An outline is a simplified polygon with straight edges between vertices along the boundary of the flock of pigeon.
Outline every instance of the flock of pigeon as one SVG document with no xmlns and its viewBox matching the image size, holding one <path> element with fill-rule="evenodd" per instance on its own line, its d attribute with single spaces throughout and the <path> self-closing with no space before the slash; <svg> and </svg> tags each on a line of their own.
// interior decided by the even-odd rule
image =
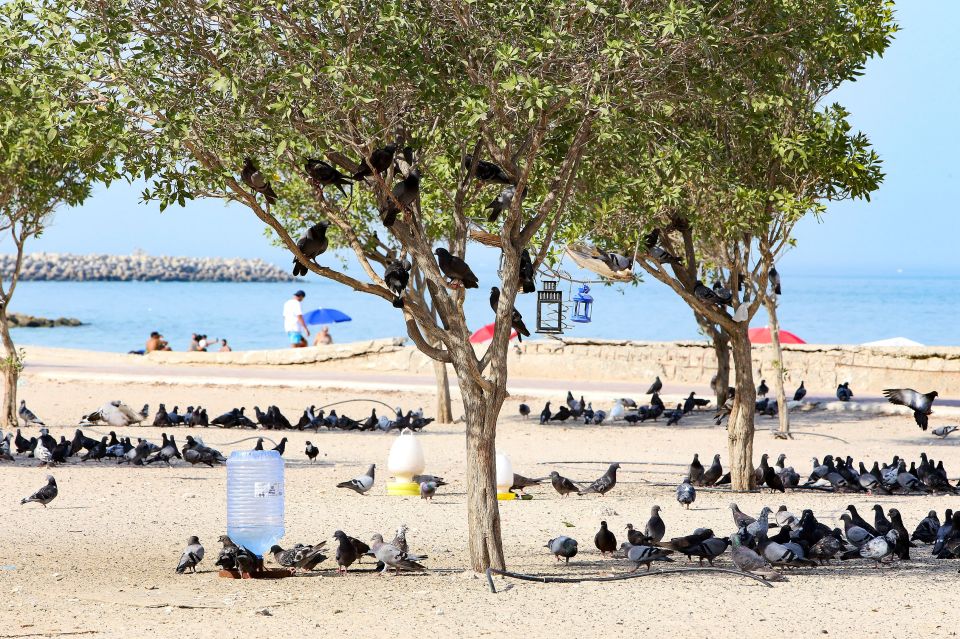
<svg viewBox="0 0 960 639">
<path fill-rule="evenodd" d="M 393 568 L 398 575 L 401 571 L 422 572 L 428 570 L 421 563 L 428 555 L 411 553 L 406 536 L 409 527 L 402 523 L 393 540 L 387 544 L 381 534 L 374 534 L 369 545 L 339 530 L 333 532 L 333 538 L 337 543 L 334 555 L 338 573 L 344 575 L 352 564 L 361 562 L 364 556 L 373 557 L 377 562 L 377 569 L 381 574 Z M 318 570 L 318 566 L 328 558 L 326 540 L 316 544 L 296 544 L 286 550 L 277 544 L 271 547 L 268 555 L 277 565 L 293 574 Z M 245 547 L 237 544 L 226 534 L 218 537 L 222 547 L 214 565 L 241 578 L 250 578 L 265 570 L 264 559 Z M 205 550 L 197 536 L 190 536 L 175 570 L 178 574 L 193 573 L 205 555 Z"/>
<path fill-rule="evenodd" d="M 918 523 L 912 534 L 907 531 L 899 511 L 891 507 L 886 513 L 880 504 L 873 505 L 874 521 L 872 525 L 861 517 L 854 505 L 849 505 L 841 517 L 844 527 L 831 527 L 819 521 L 810 509 L 803 510 L 799 518 L 782 504 L 776 512 L 765 505 L 756 518 L 743 513 L 735 503 L 730 503 L 734 531 L 725 537 L 718 536 L 710 528 L 698 528 L 688 535 L 668 538 L 660 506 L 652 506 L 650 517 L 642 531 L 626 524 L 626 540 L 618 545 L 615 535 L 604 520 L 594 538 L 594 544 L 601 554 L 624 557 L 635 565 L 634 570 L 657 561 L 673 561 L 671 555 L 686 556 L 687 560 L 697 559 L 701 566 L 705 560 L 711 565 L 730 548 L 730 560 L 739 569 L 773 581 L 784 580 L 777 568 L 815 567 L 837 558 L 841 560 L 867 559 L 876 567 L 898 560 L 910 560 L 910 549 L 918 547 L 915 542 L 932 545 L 932 555 L 939 559 L 960 559 L 960 513 L 947 509 L 942 523 L 934 509 Z M 565 559 L 567 563 L 579 553 L 579 543 L 569 536 L 559 536 L 548 541 L 545 545 L 558 561 Z"/>
</svg>

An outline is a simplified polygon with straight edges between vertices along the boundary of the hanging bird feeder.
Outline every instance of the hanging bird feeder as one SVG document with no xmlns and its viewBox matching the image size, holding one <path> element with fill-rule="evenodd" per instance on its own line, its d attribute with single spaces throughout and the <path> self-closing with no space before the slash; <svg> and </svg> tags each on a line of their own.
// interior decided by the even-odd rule
<svg viewBox="0 0 960 639">
<path fill-rule="evenodd" d="M 572 318 L 572 322 L 585 323 L 591 323 L 593 298 L 589 293 L 590 289 L 588 285 L 584 284 L 579 289 L 577 293 L 573 298 L 574 304 L 574 312 Z"/>
<path fill-rule="evenodd" d="M 563 307 L 562 292 L 557 289 L 557 281 L 543 280 L 541 289 L 537 294 L 537 333 L 544 334 L 563 334 Z"/>
</svg>

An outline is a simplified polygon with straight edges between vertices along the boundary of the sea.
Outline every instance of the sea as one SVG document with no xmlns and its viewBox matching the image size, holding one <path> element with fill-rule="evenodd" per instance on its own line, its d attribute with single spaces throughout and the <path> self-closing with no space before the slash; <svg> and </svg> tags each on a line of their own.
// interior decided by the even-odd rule
<svg viewBox="0 0 960 639">
<path fill-rule="evenodd" d="M 320 307 L 335 308 L 348 314 L 353 320 L 329 326 L 336 343 L 406 335 L 401 313 L 386 301 L 311 275 L 300 283 L 92 282 L 20 282 L 11 303 L 11 311 L 46 317 L 74 317 L 85 323 L 81 327 L 15 328 L 12 336 L 18 344 L 121 352 L 142 349 L 151 330 L 162 332 L 174 350 L 186 350 L 193 332 L 227 340 L 234 350 L 287 348 L 281 313 L 282 304 L 300 287 L 306 292 L 304 311 Z M 881 277 L 793 276 L 785 278 L 779 308 L 780 325 L 812 344 L 856 344 L 895 337 L 905 337 L 926 345 L 960 345 L 958 322 L 960 278 L 895 275 Z M 703 340 L 689 308 L 667 287 L 649 279 L 637 285 L 589 285 L 594 301 L 590 323 L 567 322 L 565 337 L 648 340 L 654 341 Z M 468 291 L 465 307 L 470 327 L 477 330 L 494 319 L 488 302 L 489 286 L 496 283 L 495 272 L 480 272 L 481 289 Z M 536 322 L 536 294 L 519 295 L 516 306 L 533 332 Z M 579 285 L 561 281 L 559 287 L 568 302 Z M 768 321 L 761 311 L 750 325 L 765 326 Z"/>
</svg>

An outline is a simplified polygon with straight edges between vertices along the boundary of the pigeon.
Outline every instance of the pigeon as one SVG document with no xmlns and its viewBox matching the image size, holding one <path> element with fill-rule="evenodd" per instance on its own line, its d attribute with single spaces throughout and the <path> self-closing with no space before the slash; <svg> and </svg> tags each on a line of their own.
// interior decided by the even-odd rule
<svg viewBox="0 0 960 639">
<path fill-rule="evenodd" d="M 812 560 L 818 560 L 820 564 L 827 563 L 844 548 L 843 540 L 839 529 L 836 529 L 832 532 L 824 536 L 813 545 L 807 553 L 807 557 Z"/>
<path fill-rule="evenodd" d="M 479 281 L 467 263 L 460 258 L 451 254 L 447 249 L 440 247 L 435 250 L 438 260 L 439 267 L 442 273 L 452 282 L 459 282 L 465 288 L 479 288 Z"/>
<path fill-rule="evenodd" d="M 397 144 L 391 144 L 375 149 L 367 160 L 362 160 L 355 171 L 352 177 L 353 180 L 360 180 L 372 174 L 371 166 L 379 175 L 388 170 L 397 150 Z"/>
<path fill-rule="evenodd" d="M 485 209 L 490 209 L 491 213 L 488 217 L 488 222 L 492 223 L 496 223 L 501 213 L 507 211 L 511 208 L 513 199 L 516 193 L 516 187 L 513 185 L 508 185 L 499 193 L 497 197 L 486 206 Z"/>
<path fill-rule="evenodd" d="M 215 563 L 216 566 L 219 566 L 225 570 L 235 570 L 237 567 L 237 552 L 240 548 L 226 535 L 221 535 L 217 540 L 222 544 L 222 548 Z"/>
<path fill-rule="evenodd" d="M 532 261 L 528 249 L 523 248 L 520 255 L 518 275 L 520 287 L 520 292 L 524 294 L 528 293 L 532 293 L 536 291 L 535 279 L 535 274 Z"/>
<path fill-rule="evenodd" d="M 702 476 L 700 485 L 705 486 L 711 486 L 715 484 L 723 474 L 723 470 L 720 461 L 720 455 L 716 453 L 710 466 L 704 471 Z"/>
<path fill-rule="evenodd" d="M 731 536 L 731 540 L 733 548 L 731 556 L 734 564 L 741 570 L 746 572 L 763 571 L 771 570 L 772 568 L 768 560 L 758 554 L 753 550 L 743 545 L 741 537 L 742 532 Z"/>
<path fill-rule="evenodd" d="M 342 173 L 332 165 L 322 160 L 312 159 L 308 159 L 304 165 L 304 170 L 314 183 L 321 188 L 330 185 L 336 186 L 345 197 L 347 196 L 344 186 L 352 185 L 352 181 L 351 177 Z"/>
<path fill-rule="evenodd" d="M 550 421 L 565 421 L 571 417 L 572 413 L 567 406 L 561 406 L 557 412 L 550 417 Z"/>
<path fill-rule="evenodd" d="M 739 529 L 743 528 L 755 523 L 756 519 L 747 515 L 741 511 L 736 503 L 731 503 L 729 506 L 731 510 L 735 526 Z"/>
<path fill-rule="evenodd" d="M 509 491 L 516 491 L 523 494 L 525 488 L 533 486 L 540 485 L 542 480 L 525 477 L 514 472 L 513 478 L 513 482 Z"/>
<path fill-rule="evenodd" d="M 781 295 L 781 279 L 779 273 L 775 267 L 771 267 L 768 273 L 768 279 L 771 287 L 775 295 Z"/>
<path fill-rule="evenodd" d="M 345 574 L 350 565 L 357 561 L 361 555 L 369 550 L 369 546 L 362 552 L 358 552 L 358 544 L 365 546 L 367 545 L 347 535 L 341 529 L 334 532 L 334 537 L 338 542 L 338 546 L 335 553 L 335 557 L 338 567 L 338 573 L 342 575 Z"/>
<path fill-rule="evenodd" d="M 853 523 L 850 514 L 845 512 L 840 517 L 844 521 L 845 533 L 848 541 L 859 548 L 875 536 L 862 527 Z"/>
<path fill-rule="evenodd" d="M 548 541 L 545 545 L 556 558 L 558 562 L 563 557 L 568 564 L 570 559 L 578 553 L 577 541 L 567 536 L 559 536 Z"/>
<path fill-rule="evenodd" d="M 711 536 L 688 547 L 682 551 L 688 558 L 697 557 L 701 566 L 705 558 L 712 567 L 714 559 L 725 552 L 730 543 L 727 538 L 720 538 Z"/>
<path fill-rule="evenodd" d="M 916 546 L 909 540 L 909 534 L 904 525 L 899 510 L 895 508 L 892 508 L 888 511 L 890 528 L 885 534 L 886 536 L 890 531 L 894 531 L 898 534 L 894 542 L 894 553 L 901 559 L 910 559 L 909 554 L 909 548 Z"/>
<path fill-rule="evenodd" d="M 687 477 L 691 480 L 691 482 L 697 485 L 701 485 L 704 474 L 705 473 L 704 468 L 700 462 L 698 453 L 695 453 L 692 461 L 689 466 L 688 475 Z"/>
<path fill-rule="evenodd" d="M 182 554 L 176 569 L 176 574 L 183 574 L 188 569 L 195 574 L 197 566 L 204 556 L 204 549 L 197 536 L 190 536 L 187 541 L 187 545 Z"/>
<path fill-rule="evenodd" d="M 47 475 L 47 484 L 42 487 L 30 496 L 25 498 L 21 499 L 21 505 L 31 502 L 36 502 L 42 504 L 44 508 L 58 496 L 58 487 L 56 481 L 52 475 Z"/>
<path fill-rule="evenodd" d="M 237 569 L 242 578 L 251 578 L 252 573 L 261 571 L 263 562 L 262 558 L 243 546 L 239 546 L 236 552 L 236 559 Z"/>
<path fill-rule="evenodd" d="M 683 479 L 683 482 L 676 488 L 676 498 L 678 502 L 688 509 L 690 505 L 696 500 L 696 488 L 692 485 L 689 477 Z"/>
<path fill-rule="evenodd" d="M 690 549 L 706 540 L 715 536 L 711 529 L 697 529 L 690 535 L 673 538 L 666 542 L 657 542 L 657 546 L 671 549 L 684 554 Z"/>
<path fill-rule="evenodd" d="M 614 488 L 617 481 L 616 472 L 620 467 L 620 463 L 613 463 L 603 475 L 592 483 L 587 488 L 580 490 L 578 494 L 598 493 L 602 496 Z"/>
<path fill-rule="evenodd" d="M 662 389 L 663 385 L 661 379 L 657 375 L 654 381 L 647 390 L 645 394 L 650 395 L 655 393 L 659 393 Z"/>
<path fill-rule="evenodd" d="M 646 545 L 654 542 L 651 538 L 640 531 L 634 528 L 632 524 L 628 523 L 626 526 L 628 543 L 632 546 Z"/>
<path fill-rule="evenodd" d="M 806 395 L 807 391 L 802 380 L 800 385 L 797 389 L 794 394 L 794 401 L 801 402 Z"/>
<path fill-rule="evenodd" d="M 609 530 L 606 521 L 601 521 L 600 528 L 596 534 L 594 540 L 596 547 L 601 551 L 601 555 L 604 556 L 608 553 L 614 553 L 618 548 L 615 535 Z"/>
<path fill-rule="evenodd" d="M 674 551 L 653 546 L 643 545 L 636 545 L 624 542 L 620 547 L 624 552 L 627 559 L 636 563 L 636 567 L 631 572 L 638 570 L 641 565 L 645 565 L 649 572 L 651 562 L 659 560 L 671 562 L 673 561 L 668 555 Z"/>
<path fill-rule="evenodd" d="M 850 400 L 853 396 L 852 392 L 849 388 L 849 382 L 845 382 L 842 384 L 838 385 L 836 395 L 839 401 L 845 402 Z"/>
<path fill-rule="evenodd" d="M 956 426 L 944 426 L 936 428 L 931 431 L 932 434 L 942 439 L 947 437 L 952 433 L 960 429 L 960 427 Z"/>
<path fill-rule="evenodd" d="M 382 221 L 385 227 L 389 228 L 393 226 L 399 213 L 407 208 L 416 200 L 419 195 L 420 185 L 420 174 L 414 169 L 402 180 L 395 185 L 392 191 L 392 197 L 388 198 L 383 208 L 380 212 Z"/>
<path fill-rule="evenodd" d="M 878 535 L 885 535 L 892 527 L 891 523 L 885 516 L 882 505 L 876 504 L 871 508 L 875 511 L 874 520 L 874 527 Z"/>
<path fill-rule="evenodd" d="M 286 442 L 288 441 L 288 437 L 283 437 L 279 443 L 271 450 L 278 452 L 282 456 L 285 451 Z"/>
<path fill-rule="evenodd" d="M 528 419 L 531 411 L 530 407 L 526 403 L 521 403 L 518 408 L 519 413 L 523 419 Z"/>
<path fill-rule="evenodd" d="M 280 546 L 275 544 L 270 548 L 270 552 L 277 563 L 281 566 L 295 570 L 314 570 L 316 566 L 327 558 L 323 553 L 326 542 L 322 542 L 317 545 L 311 545 L 297 544 L 292 548 L 285 550 Z"/>
<path fill-rule="evenodd" d="M 511 314 L 511 325 L 518 335 L 518 341 L 522 342 L 523 337 L 529 337 L 530 333 L 523 321 L 522 315 L 513 307 Z M 500 296 L 500 292 L 499 288 L 494 286 L 491 290 L 489 301 L 492 310 L 497 314 Z"/>
<path fill-rule="evenodd" d="M 578 487 L 569 479 L 560 475 L 557 471 L 550 472 L 551 484 L 561 496 L 565 496 L 571 493 L 575 493 L 579 491 Z"/>
<path fill-rule="evenodd" d="M 924 543 L 933 543 L 936 541 L 937 533 L 940 528 L 940 522 L 936 510 L 930 510 L 925 518 L 918 524 L 910 538 L 911 541 L 915 540 Z"/>
<path fill-rule="evenodd" d="M 36 416 L 26 405 L 25 400 L 21 400 L 18 415 L 23 422 L 25 427 L 32 425 L 45 426 L 45 423 Z"/>
<path fill-rule="evenodd" d="M 275 204 L 278 196 L 270 184 L 263 175 L 255 163 L 250 158 L 246 158 L 241 173 L 241 179 L 247 186 L 256 192 L 263 195 L 269 205 Z"/>
<path fill-rule="evenodd" d="M 408 553 L 391 544 L 384 543 L 382 535 L 376 534 L 372 536 L 370 548 L 377 560 L 384 564 L 383 573 L 390 568 L 395 569 L 398 575 L 401 570 L 414 571 L 427 571 L 424 566 L 408 557 Z"/>
<path fill-rule="evenodd" d="M 756 390 L 757 397 L 765 397 L 769 392 L 769 387 L 766 385 L 765 380 L 762 379 Z"/>
<path fill-rule="evenodd" d="M 385 270 L 384 275 L 384 281 L 387 287 L 394 293 L 395 297 L 392 303 L 395 308 L 402 308 L 404 304 L 403 295 L 407 287 L 409 280 L 409 273 L 412 267 L 411 263 L 405 260 L 395 260 L 390 261 Z"/>
<path fill-rule="evenodd" d="M 923 430 L 927 430 L 928 424 L 928 417 L 932 412 L 932 404 L 938 396 L 938 392 L 934 391 L 924 394 L 922 394 L 912 389 L 887 389 L 883 390 L 883 395 L 887 398 L 890 403 L 897 405 L 903 405 L 911 408 L 914 412 L 913 416 L 918 426 Z"/>
<path fill-rule="evenodd" d="M 891 530 L 884 536 L 873 537 L 857 547 L 859 548 L 844 553 L 840 558 L 844 560 L 858 558 L 873 559 L 875 567 L 879 567 L 883 559 L 890 556 L 893 552 L 900 534 L 895 530 Z"/>
<path fill-rule="evenodd" d="M 422 500 L 431 500 L 435 494 L 437 489 L 437 483 L 430 481 L 423 481 L 419 483 L 420 495 Z"/>
<path fill-rule="evenodd" d="M 678 403 L 676 409 L 672 411 L 668 411 L 664 414 L 668 417 L 667 426 L 678 424 L 683 415 L 682 405 Z"/>
<path fill-rule="evenodd" d="M 297 242 L 297 246 L 301 253 L 310 261 L 314 261 L 319 255 L 324 253 L 328 247 L 328 240 L 325 234 L 330 223 L 324 222 L 319 222 L 309 228 Z M 293 262 L 294 266 L 293 271 L 293 276 L 304 276 L 308 274 L 308 269 L 306 265 L 300 262 L 298 258 L 294 257 Z"/>
<path fill-rule="evenodd" d="M 488 182 L 512 185 L 513 181 L 507 174 L 503 168 L 494 163 L 483 160 L 477 160 L 474 175 L 478 180 Z M 472 154 L 465 154 L 462 159 L 463 166 L 468 172 L 475 162 Z"/>
<path fill-rule="evenodd" d="M 360 494 L 364 494 L 371 489 L 374 483 L 375 471 L 375 464 L 371 464 L 366 474 L 355 478 L 351 480 L 338 483 L 336 487 L 344 488 L 348 488 Z"/>
<path fill-rule="evenodd" d="M 719 306 L 732 305 L 732 292 L 729 296 L 722 295 L 718 292 L 706 286 L 699 280 L 697 280 L 693 292 L 696 298 L 703 302 Z"/>
<path fill-rule="evenodd" d="M 661 507 L 655 504 L 651 509 L 651 515 L 646 524 L 644 533 L 646 537 L 655 543 L 661 541 L 665 535 L 665 524 L 660 515 Z"/>
</svg>

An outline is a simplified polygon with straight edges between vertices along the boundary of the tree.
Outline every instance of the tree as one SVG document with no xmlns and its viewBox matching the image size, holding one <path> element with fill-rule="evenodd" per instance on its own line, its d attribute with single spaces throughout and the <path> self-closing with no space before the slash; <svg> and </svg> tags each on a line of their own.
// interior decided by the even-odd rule
<svg viewBox="0 0 960 639">
<path fill-rule="evenodd" d="M 93 183 L 110 180 L 116 173 L 112 163 L 119 150 L 111 137 L 111 131 L 118 132 L 122 121 L 107 107 L 94 107 L 86 90 L 84 72 L 75 48 L 66 56 L 61 46 L 73 47 L 74 43 L 51 40 L 46 37 L 44 25 L 27 2 L 14 1 L 0 5 L 0 171 L 0 237 L 11 240 L 15 257 L 13 271 L 0 277 L 0 334 L 4 355 L 0 363 L 3 379 L 0 425 L 11 428 L 17 424 L 17 381 L 24 362 L 10 335 L 8 316 L 9 304 L 17 287 L 26 243 L 43 232 L 57 207 L 78 205 L 89 195 Z M 73 65 L 62 65 L 64 60 L 73 60 Z"/>
<path fill-rule="evenodd" d="M 638 261 L 645 271 L 674 290 L 698 315 L 721 329 L 729 338 L 734 365 L 736 395 L 728 421 L 728 448 L 733 489 L 746 490 L 754 485 L 752 456 L 755 398 L 748 324 L 767 296 L 769 271 L 780 254 L 793 243 L 792 232 L 797 221 L 807 214 L 822 215 L 827 201 L 845 198 L 868 198 L 881 182 L 880 160 L 863 134 L 852 132 L 843 107 L 825 103 L 825 97 L 841 83 L 858 77 L 868 59 L 883 52 L 896 29 L 892 17 L 892 3 L 875 0 L 845 3 L 822 0 L 800 3 L 784 0 L 755 5 L 729 28 L 756 35 L 748 57 L 717 58 L 713 72 L 703 80 L 714 101 L 726 107 L 712 111 L 695 110 L 674 112 L 679 124 L 659 143 L 657 152 L 646 154 L 633 175 L 603 207 L 607 213 L 594 227 L 596 238 L 624 245 L 640 231 L 648 236 L 651 250 Z M 682 261 L 665 259 L 662 250 Z"/>
<path fill-rule="evenodd" d="M 468 503 L 472 568 L 504 567 L 494 469 L 496 420 L 506 395 L 508 336 L 522 250 L 529 249 L 535 268 L 545 259 L 557 231 L 587 224 L 582 214 L 573 217 L 568 209 L 575 183 L 601 188 L 608 179 L 606 153 L 619 142 L 653 136 L 671 125 L 671 103 L 700 100 L 685 79 L 689 68 L 707 62 L 703 51 L 742 47 L 745 41 L 727 42 L 719 18 L 663 0 L 577 4 L 546 0 L 499 4 L 466 2 L 341 0 L 291 6 L 240 0 L 88 0 L 69 13 L 69 29 L 102 54 L 92 79 L 104 103 L 117 104 L 129 117 L 127 142 L 134 151 L 125 168 L 150 182 L 144 196 L 167 205 L 200 196 L 241 202 L 269 226 L 297 258 L 304 259 L 291 232 L 322 219 L 357 258 L 363 276 L 353 277 L 321 263 L 308 263 L 310 271 L 385 301 L 383 312 L 403 312 L 409 338 L 428 357 L 455 368 L 466 417 Z M 445 278 L 433 256 L 434 241 L 442 237 L 451 253 L 465 259 L 471 227 L 493 233 L 502 252 L 495 334 L 482 357 L 473 350 L 463 311 L 464 290 Z M 396 161 L 343 194 L 324 188 L 304 172 L 305 159 L 324 159 L 346 174 L 369 162 L 375 149 L 397 144 Z M 380 268 L 395 258 L 411 260 L 425 284 L 432 310 L 415 296 L 408 296 L 399 311 L 389 310 L 395 296 L 385 285 Z M 490 186 L 477 179 L 480 159 L 502 166 L 518 195 L 496 220 L 488 221 L 484 207 L 504 185 Z M 278 194 L 275 202 L 265 200 L 237 175 L 249 157 Z M 419 193 L 407 207 L 394 194 L 395 187 L 419 175 Z M 399 215 L 385 230 L 383 213 L 392 208 Z M 65 4 L 49 19 L 65 23 Z"/>
</svg>

